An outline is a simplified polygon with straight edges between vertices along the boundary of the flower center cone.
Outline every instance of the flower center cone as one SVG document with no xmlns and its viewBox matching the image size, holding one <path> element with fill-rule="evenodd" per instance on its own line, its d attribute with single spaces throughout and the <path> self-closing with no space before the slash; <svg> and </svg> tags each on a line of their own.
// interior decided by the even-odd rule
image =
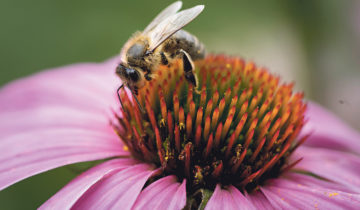
<svg viewBox="0 0 360 210">
<path fill-rule="evenodd" d="M 288 157 L 305 139 L 296 139 L 304 123 L 304 113 L 307 105 L 303 102 L 303 93 L 292 93 L 293 84 L 279 84 L 279 78 L 271 74 L 264 68 L 258 68 L 253 62 L 245 63 L 241 58 L 219 55 L 211 55 L 195 63 L 199 86 L 194 89 L 184 78 L 181 62 L 177 61 L 169 66 L 160 66 L 152 80 L 139 90 L 138 99 L 145 112 L 141 112 L 138 106 L 124 90 L 121 94 L 123 105 L 123 117 L 116 116 L 119 122 L 114 128 L 133 156 L 142 161 L 154 164 L 162 170 L 158 176 L 176 175 L 180 181 L 186 178 L 190 194 L 200 189 L 214 190 L 217 183 L 223 186 L 232 185 L 243 191 L 252 190 L 269 178 L 277 176 L 283 171 L 288 169 L 296 163 L 288 163 Z"/>
</svg>

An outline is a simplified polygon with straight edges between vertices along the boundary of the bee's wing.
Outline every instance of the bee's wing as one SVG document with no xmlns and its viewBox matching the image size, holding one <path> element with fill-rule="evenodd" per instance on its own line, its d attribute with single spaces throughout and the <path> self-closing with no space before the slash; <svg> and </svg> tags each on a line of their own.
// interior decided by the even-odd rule
<svg viewBox="0 0 360 210">
<path fill-rule="evenodd" d="M 190 22 L 202 12 L 204 8 L 204 5 L 199 5 L 192 8 L 185 10 L 182 11 L 173 15 L 172 15 L 159 23 L 156 27 L 147 33 L 147 35 L 150 39 L 150 43 L 149 50 L 152 51 L 168 38 L 186 25 Z"/>
<path fill-rule="evenodd" d="M 178 1 L 170 5 L 159 13 L 150 23 L 144 30 L 143 33 L 145 34 L 154 28 L 162 21 L 168 17 L 174 14 L 182 7 L 182 2 L 180 1 Z"/>
</svg>

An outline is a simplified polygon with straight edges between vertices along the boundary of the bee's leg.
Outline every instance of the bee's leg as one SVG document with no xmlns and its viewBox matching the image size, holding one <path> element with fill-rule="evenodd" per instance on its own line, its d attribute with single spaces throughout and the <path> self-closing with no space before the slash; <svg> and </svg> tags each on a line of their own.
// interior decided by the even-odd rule
<svg viewBox="0 0 360 210">
<path fill-rule="evenodd" d="M 180 52 L 182 54 L 182 58 L 185 77 L 185 79 L 189 82 L 195 87 L 197 87 L 198 83 L 196 75 L 194 73 L 195 67 L 194 69 L 194 64 L 189 54 L 185 51 L 181 49 Z"/>
<path fill-rule="evenodd" d="M 133 91 L 130 87 L 128 88 L 132 91 L 129 91 L 133 94 L 132 95 L 136 102 L 139 108 L 142 113 L 145 113 L 145 111 L 141 105 L 140 104 L 137 98 L 138 92 L 138 88 L 136 87 L 135 86 Z"/>
<path fill-rule="evenodd" d="M 138 94 L 138 90 L 136 88 L 133 93 L 133 91 L 130 91 L 135 99 L 140 110 L 140 111 L 144 113 L 144 110 L 140 104 L 136 96 Z M 125 87 L 123 83 L 117 90 L 117 95 L 122 108 L 125 113 L 125 108 L 122 102 L 120 95 L 120 90 Z M 130 90 L 132 89 L 128 87 Z M 134 93 L 135 91 L 135 95 Z"/>
<path fill-rule="evenodd" d="M 124 89 L 124 84 L 122 84 L 117 90 L 117 94 L 119 101 L 121 105 L 121 107 L 125 112 L 125 108 L 122 102 L 120 95 L 120 91 L 123 87 Z"/>
</svg>

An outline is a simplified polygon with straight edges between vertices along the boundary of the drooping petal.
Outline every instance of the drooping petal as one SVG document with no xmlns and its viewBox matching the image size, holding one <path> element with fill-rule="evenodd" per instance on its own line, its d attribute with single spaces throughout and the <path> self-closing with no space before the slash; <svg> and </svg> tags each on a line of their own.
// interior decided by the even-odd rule
<svg viewBox="0 0 360 210">
<path fill-rule="evenodd" d="M 265 196 L 266 198 L 270 203 L 274 210 L 275 209 L 293 209 L 294 207 L 289 204 L 284 198 L 277 196 L 277 194 L 274 194 L 276 193 L 272 191 L 267 188 L 263 187 L 260 187 L 261 191 Z"/>
<path fill-rule="evenodd" d="M 153 172 L 150 166 L 146 164 L 139 164 L 127 168 L 115 173 L 105 177 L 94 185 L 77 201 L 73 207 L 75 209 L 119 209 L 126 210 L 131 208 L 135 202 L 141 191 L 144 185 Z"/>
<path fill-rule="evenodd" d="M 95 113 L 89 110 L 85 110 L 77 108 L 72 107 L 68 107 L 60 105 L 50 105 L 52 106 L 47 106 L 30 108 L 25 110 L 19 110 L 15 112 L 8 112 L 0 113 L 1 116 L 0 121 L 0 139 L 20 133 L 42 129 L 67 128 L 79 128 L 92 130 L 96 130 L 104 132 L 109 132 L 109 119 L 104 116 L 104 114 Z"/>
<path fill-rule="evenodd" d="M 271 210 L 273 210 L 274 209 L 269 201 L 264 195 L 261 191 L 256 191 L 249 193 L 245 192 L 245 197 L 254 205 L 256 209 Z"/>
<path fill-rule="evenodd" d="M 0 161 L 0 190 L 18 181 L 38 173 L 68 164 L 130 154 L 123 150 L 123 144 L 118 138 L 109 123 L 110 119 L 107 114 L 112 104 L 117 104 L 116 97 L 115 78 L 110 77 L 110 72 L 114 70 L 116 63 L 114 59 L 102 64 L 79 64 L 48 71 L 11 83 L 0 90 Z"/>
<path fill-rule="evenodd" d="M 317 104 L 313 102 L 308 102 L 308 108 L 306 114 L 306 118 L 308 118 L 308 122 L 305 125 L 300 134 L 300 137 L 306 135 L 310 133 L 311 134 L 307 140 L 305 141 L 305 145 L 316 147 L 327 148 L 339 150 L 351 151 L 355 153 L 360 154 L 360 134 L 356 131 L 348 126 L 336 116 L 324 108 Z"/>
<path fill-rule="evenodd" d="M 265 196 L 260 190 L 257 190 L 250 193 L 245 192 L 245 197 L 254 205 L 256 209 L 261 209 L 272 210 L 274 209 L 267 198 Z"/>
<path fill-rule="evenodd" d="M 36 131 L 23 133 L 2 139 L 0 145 L 1 160 L 0 169 L 0 190 L 18 181 L 36 174 L 61 166 L 78 162 L 102 159 L 114 156 L 127 155 L 128 153 L 123 151 L 121 142 L 115 142 L 113 137 L 99 132 L 87 130 L 73 129 L 54 129 L 52 130 Z"/>
<path fill-rule="evenodd" d="M 0 91 L 0 108 L 1 112 L 15 111 L 37 107 L 55 105 L 61 105 L 76 108 L 91 110 L 95 112 L 101 112 L 108 108 L 118 104 L 116 100 L 116 89 L 120 83 L 119 79 L 115 77 L 114 70 L 118 59 L 112 59 L 108 61 L 100 64 L 94 63 L 77 64 L 48 70 L 26 78 L 15 81 L 3 87 Z"/>
<path fill-rule="evenodd" d="M 360 203 L 360 195 L 357 193 L 347 193 L 342 191 L 338 191 L 330 188 L 328 189 L 320 187 L 316 184 L 311 186 L 299 184 L 297 180 L 291 179 L 279 178 L 269 181 L 266 186 L 261 187 L 261 190 L 265 195 L 274 207 L 276 209 L 355 209 L 359 207 Z"/>
<path fill-rule="evenodd" d="M 133 209 L 164 209 L 173 210 L 182 209 L 186 204 L 186 182 L 185 178 L 181 185 L 177 182 L 177 178 L 174 176 L 168 176 L 158 180 L 147 187 L 143 190 L 134 204 Z"/>
<path fill-rule="evenodd" d="M 70 209 L 83 194 L 92 186 L 100 180 L 107 176 L 108 176 L 120 170 L 131 166 L 137 163 L 134 159 L 127 159 L 124 158 L 120 159 L 113 159 L 94 167 L 87 171 L 83 173 L 68 184 L 64 187 L 47 201 L 39 209 L 50 209 L 54 210 L 59 209 L 59 210 L 66 209 Z"/>
<path fill-rule="evenodd" d="M 284 177 L 290 180 L 296 181 L 297 184 L 304 185 L 312 187 L 316 186 L 318 188 L 326 189 L 330 189 L 338 191 L 341 191 L 349 193 L 357 193 L 349 188 L 341 184 L 340 184 L 326 180 L 323 180 L 310 175 L 297 173 L 292 172 L 288 172 L 281 177 Z"/>
<path fill-rule="evenodd" d="M 221 186 L 218 184 L 215 189 L 214 193 L 213 194 L 209 200 L 205 208 L 207 210 L 211 210 L 226 209 L 233 210 L 242 209 L 240 210 L 247 209 L 256 209 L 254 205 L 236 188 L 233 186 L 229 186 L 228 189 L 221 189 Z"/>
<path fill-rule="evenodd" d="M 313 148 L 305 146 L 301 146 L 294 153 L 293 158 L 297 159 L 301 157 L 303 158 L 294 168 L 306 171 L 339 184 L 343 185 L 351 190 L 356 192 L 360 192 L 360 157 L 356 155 L 344 152 L 334 150 L 330 149 L 317 148 Z"/>
</svg>

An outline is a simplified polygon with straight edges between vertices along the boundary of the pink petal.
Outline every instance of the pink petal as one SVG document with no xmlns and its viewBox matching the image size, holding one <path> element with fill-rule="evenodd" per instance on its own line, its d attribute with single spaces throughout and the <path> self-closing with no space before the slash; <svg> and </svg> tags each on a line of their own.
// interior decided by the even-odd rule
<svg viewBox="0 0 360 210">
<path fill-rule="evenodd" d="M 147 187 L 141 192 L 132 209 L 164 209 L 173 210 L 182 209 L 186 204 L 186 179 L 181 184 L 177 182 L 177 178 L 174 176 L 168 176 L 158 180 Z"/>
<path fill-rule="evenodd" d="M 18 111 L 1 113 L 0 111 L 1 118 L 0 119 L 0 137 L 4 137 L 16 134 L 20 132 L 31 131 L 40 129 L 69 128 L 81 128 L 91 130 L 98 130 L 104 132 L 109 132 L 111 128 L 109 125 L 109 118 L 102 114 L 92 112 L 88 110 L 78 109 L 80 108 L 67 107 L 59 105 L 52 105 L 50 106 L 36 107 Z"/>
<path fill-rule="evenodd" d="M 119 142 L 115 142 L 113 138 L 108 135 L 94 131 L 77 129 L 50 129 L 23 133 L 1 139 L 0 146 L 1 159 L 0 170 L 0 190 L 16 182 L 41 172 L 72 163 L 93 160 L 102 159 L 114 156 L 127 155 L 122 149 L 122 144 Z"/>
<path fill-rule="evenodd" d="M 312 148 L 304 146 L 298 148 L 293 155 L 294 155 L 295 160 L 303 156 L 303 160 L 298 163 L 295 167 L 295 169 L 306 170 L 304 171 L 310 172 L 316 175 L 342 185 L 346 187 L 352 191 L 360 192 L 360 157 L 356 155 L 351 154 L 344 152 L 328 149 L 316 148 Z"/>
<path fill-rule="evenodd" d="M 306 116 L 309 120 L 302 130 L 300 136 L 303 136 L 307 134 L 311 133 L 310 137 L 305 141 L 305 145 L 324 148 L 329 148 L 338 150 L 342 150 L 351 151 L 359 154 L 360 148 L 360 134 L 356 131 L 348 126 L 336 116 L 328 111 L 317 104 L 312 102 L 308 102 L 308 109 L 306 113 Z"/>
<path fill-rule="evenodd" d="M 274 209 L 269 201 L 264 195 L 261 191 L 254 191 L 249 194 L 246 192 L 245 191 L 245 196 L 255 207 L 255 209 L 272 210 Z"/>
<path fill-rule="evenodd" d="M 0 103 L 0 112 L 17 111 L 21 109 L 25 109 L 42 106 L 56 105 L 71 106 L 69 107 L 91 110 L 97 112 L 101 112 L 111 106 L 118 107 L 118 102 L 116 96 L 116 89 L 121 82 L 114 74 L 117 61 L 115 58 L 106 62 L 98 64 L 94 63 L 81 64 L 77 64 L 44 71 L 33 76 L 18 80 L 7 85 L 0 90 L 0 95 L 1 101 L 6 101 L 6 103 Z"/>
<path fill-rule="evenodd" d="M 270 203 L 274 210 L 275 209 L 294 209 L 294 207 L 290 204 L 282 197 L 277 196 L 273 191 L 265 187 L 261 187 L 261 192 L 264 194 L 266 198 Z M 293 194 L 293 196 L 298 196 L 295 194 Z"/>
<path fill-rule="evenodd" d="M 225 209 L 230 210 L 235 209 L 233 210 L 240 209 L 257 209 L 253 205 L 238 189 L 233 186 L 229 186 L 228 189 L 221 189 L 221 186 L 218 184 L 215 189 L 214 193 L 213 194 L 209 200 L 205 208 L 207 210 L 212 210 Z"/>
<path fill-rule="evenodd" d="M 53 196 L 40 207 L 40 209 L 54 209 L 52 210 L 61 209 L 70 209 L 81 196 L 92 186 L 100 180 L 101 180 L 105 177 L 115 173 L 121 170 L 137 163 L 134 159 L 122 159 L 114 159 L 98 165 L 83 173 L 73 180 Z"/>
<path fill-rule="evenodd" d="M 100 159 L 129 154 L 123 150 L 123 144 L 113 130 L 109 123 L 110 119 L 108 114 L 111 106 L 119 107 L 116 97 L 116 78 L 113 72 L 116 65 L 116 60 L 111 60 L 102 64 L 80 64 L 47 71 L 28 78 L 16 81 L 6 86 L 0 90 L 0 134 L 0 190 L 18 181 L 38 173 L 71 163 Z"/>
<path fill-rule="evenodd" d="M 337 191 L 341 191 L 349 193 L 356 193 L 347 187 L 343 185 L 333 182 L 324 180 L 308 175 L 290 172 L 287 173 L 282 176 L 285 177 L 287 179 L 296 181 L 297 184 L 304 185 L 312 187 L 316 186 L 318 188 L 328 189 L 332 189 Z"/>
<path fill-rule="evenodd" d="M 73 207 L 75 209 L 119 209 L 126 210 L 131 208 L 135 202 L 141 191 L 144 185 L 153 172 L 150 166 L 146 164 L 137 164 L 139 165 L 132 166 L 110 175 L 105 177 L 94 185 L 77 201 Z"/>
<path fill-rule="evenodd" d="M 311 186 L 303 185 L 298 183 L 298 180 L 290 180 L 281 178 L 271 180 L 266 186 L 261 187 L 261 190 L 272 204 L 275 209 L 357 209 L 360 204 L 360 196 L 357 192 L 356 194 L 348 193 L 331 189 L 327 189 L 320 187 L 315 183 Z"/>
</svg>

